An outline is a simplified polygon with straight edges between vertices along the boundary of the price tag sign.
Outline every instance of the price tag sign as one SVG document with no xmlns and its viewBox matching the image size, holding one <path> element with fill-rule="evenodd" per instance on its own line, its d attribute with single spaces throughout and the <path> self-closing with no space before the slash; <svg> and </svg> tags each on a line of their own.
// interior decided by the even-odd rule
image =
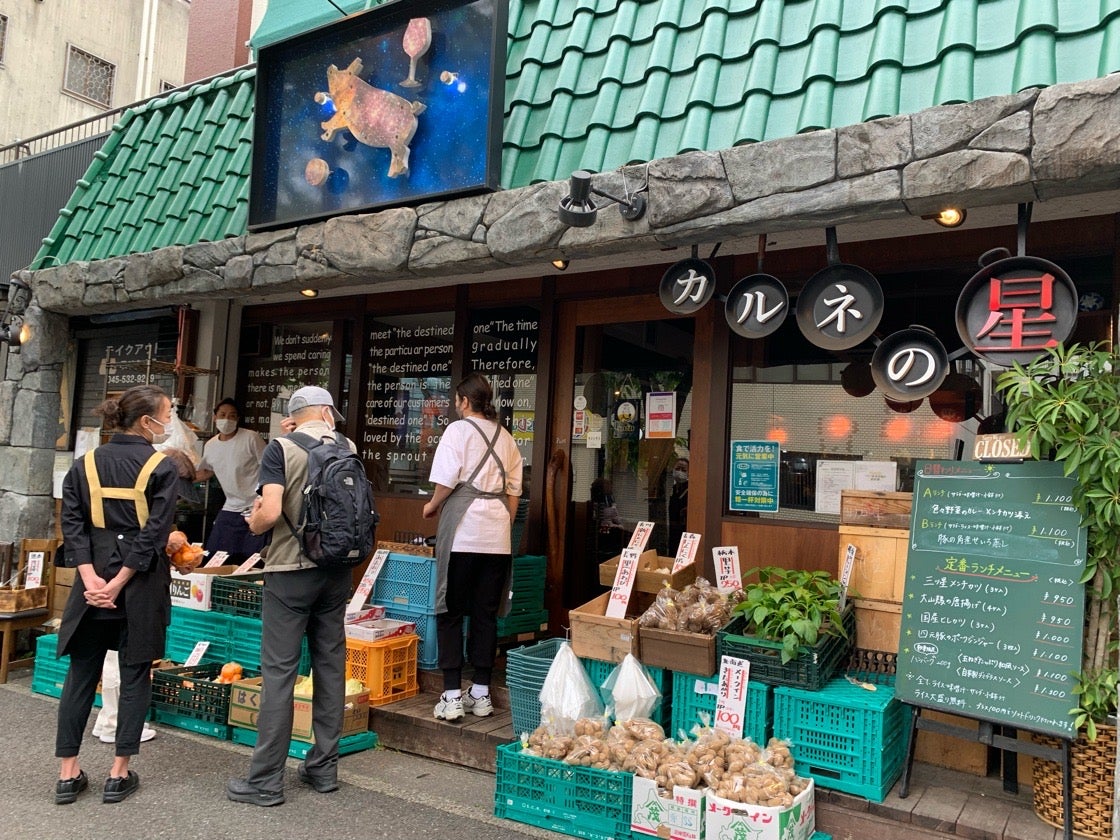
<svg viewBox="0 0 1120 840">
<path fill-rule="evenodd" d="M 212 557 L 203 565 L 203 568 L 210 568 L 224 565 L 229 557 L 229 553 L 225 551 L 216 551 Z"/>
<path fill-rule="evenodd" d="M 40 586 L 44 564 L 45 556 L 45 552 L 39 551 L 32 551 L 28 553 L 25 581 L 25 589 L 36 588 Z"/>
<path fill-rule="evenodd" d="M 627 548 L 635 549 L 639 555 L 645 551 L 648 542 L 653 530 L 655 523 L 647 521 L 638 522 Z"/>
<path fill-rule="evenodd" d="M 388 549 L 378 549 L 374 554 L 349 603 L 346 611 L 347 615 L 346 620 L 351 621 L 351 615 L 356 615 L 360 613 L 363 606 L 367 601 L 373 590 L 378 576 L 390 553 Z"/>
<path fill-rule="evenodd" d="M 199 664 L 210 645 L 210 641 L 198 641 L 187 659 L 183 664 L 187 666 L 195 666 Z"/>
<path fill-rule="evenodd" d="M 242 574 L 249 571 L 262 560 L 260 553 L 255 553 L 250 556 L 235 570 L 233 574 Z"/>
<path fill-rule="evenodd" d="M 605 613 L 606 617 L 617 618 L 625 618 L 628 604 L 634 584 L 640 556 L 640 552 L 632 548 L 625 548 L 622 552 Z"/>
<path fill-rule="evenodd" d="M 695 562 L 701 537 L 699 533 L 683 532 L 681 537 L 676 554 L 672 571 L 674 574 L 683 568 Z"/>
<path fill-rule="evenodd" d="M 838 610 L 842 612 L 846 608 L 847 592 L 856 556 L 857 550 L 855 545 L 848 543 L 846 550 L 845 560 L 840 580 L 841 584 L 841 592 L 838 604 Z"/>
<path fill-rule="evenodd" d="M 713 559 L 716 576 L 717 589 L 724 591 L 733 591 L 742 589 L 742 585 L 739 556 L 737 546 L 721 546 L 712 548 Z"/>
<path fill-rule="evenodd" d="M 721 660 L 719 683 L 719 692 L 717 696 L 715 721 L 713 725 L 715 729 L 725 732 L 733 738 L 741 738 L 744 730 L 747 694 L 750 666 L 749 660 L 737 657 L 723 656 Z"/>
</svg>

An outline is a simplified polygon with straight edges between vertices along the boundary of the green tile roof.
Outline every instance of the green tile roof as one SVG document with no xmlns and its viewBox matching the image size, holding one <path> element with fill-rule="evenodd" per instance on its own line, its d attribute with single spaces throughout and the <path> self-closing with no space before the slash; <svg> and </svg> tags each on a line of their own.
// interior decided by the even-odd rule
<svg viewBox="0 0 1120 840">
<path fill-rule="evenodd" d="M 1101 76 L 1120 70 L 1120 0 L 638 0 L 510 0 L 501 183 L 506 188 L 565 178 L 578 167 L 601 171 L 693 150 L 713 150 L 996 95 Z M 255 72 L 249 68 L 152 102 L 125 113 L 60 217 L 33 265 L 102 258 L 245 233 Z M 272 0 L 252 42 L 258 48 L 340 17 L 326 0 Z M 377 0 L 334 0 L 349 13 L 377 5 Z"/>
</svg>

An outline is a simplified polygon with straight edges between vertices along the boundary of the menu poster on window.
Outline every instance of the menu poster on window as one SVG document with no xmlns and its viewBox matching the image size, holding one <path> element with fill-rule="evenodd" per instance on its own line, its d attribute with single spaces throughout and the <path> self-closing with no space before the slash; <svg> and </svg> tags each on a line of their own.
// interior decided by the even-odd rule
<svg viewBox="0 0 1120 840">
<path fill-rule="evenodd" d="M 776 512 L 779 508 L 779 468 L 780 446 L 777 441 L 755 441 L 733 440 L 731 444 L 731 454 L 729 508 L 733 511 L 759 511 Z"/>
<path fill-rule="evenodd" d="M 245 378 L 242 425 L 264 434 L 274 435 L 278 430 L 278 420 L 274 421 L 274 414 L 284 414 L 288 397 L 297 389 L 306 385 L 325 387 L 329 384 L 332 326 L 329 321 L 304 324 L 279 324 L 271 326 L 271 339 L 264 354 L 248 365 Z"/>
<path fill-rule="evenodd" d="M 817 460 L 816 475 L 815 512 L 822 513 L 839 514 L 841 509 L 841 490 L 848 489 L 894 492 L 897 486 L 897 463 L 892 461 L 873 461 L 827 460 Z"/>
<path fill-rule="evenodd" d="M 367 464 L 375 489 L 389 489 L 394 482 L 414 488 L 426 480 L 438 441 L 449 420 L 450 376 L 454 329 L 450 316 L 442 324 L 440 318 L 431 316 L 419 321 L 389 318 L 372 322 L 368 329 L 364 407 L 359 453 Z"/>
</svg>

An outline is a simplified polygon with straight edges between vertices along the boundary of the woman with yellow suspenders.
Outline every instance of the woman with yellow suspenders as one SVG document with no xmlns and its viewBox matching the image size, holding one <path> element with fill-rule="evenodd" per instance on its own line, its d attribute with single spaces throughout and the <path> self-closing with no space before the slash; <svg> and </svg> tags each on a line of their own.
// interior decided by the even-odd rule
<svg viewBox="0 0 1120 840">
<path fill-rule="evenodd" d="M 165 442 L 171 418 L 171 404 L 166 394 L 156 386 L 135 386 L 97 408 L 107 428 L 118 430 L 110 440 L 75 462 L 64 479 L 61 523 L 68 565 L 78 569 L 59 632 L 58 654 L 71 656 L 59 708 L 55 753 L 62 763 L 54 797 L 57 804 L 73 803 L 88 786 L 86 774 L 80 769 L 78 755 L 107 650 L 118 650 L 121 676 L 119 716 L 114 762 L 103 790 L 103 802 L 119 802 L 139 788 L 139 777 L 128 767 L 131 756 L 139 753 L 139 742 L 151 695 L 150 662 L 163 656 L 166 628 L 170 618 L 169 560 L 165 550 L 172 527 L 178 491 L 178 471 L 172 461 L 154 450 L 152 444 Z"/>
</svg>

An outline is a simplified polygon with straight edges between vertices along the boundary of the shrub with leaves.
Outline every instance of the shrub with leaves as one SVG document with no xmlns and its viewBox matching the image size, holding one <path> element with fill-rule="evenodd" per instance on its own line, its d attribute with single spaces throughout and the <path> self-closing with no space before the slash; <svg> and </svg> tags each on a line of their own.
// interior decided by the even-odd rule
<svg viewBox="0 0 1120 840">
<path fill-rule="evenodd" d="M 745 633 L 782 644 L 781 660 L 784 664 L 798 657 L 801 646 L 814 646 L 822 635 L 846 635 L 838 605 L 842 585 L 827 573 L 785 569 L 776 567 L 763 567 L 747 572 L 746 578 L 758 574 L 758 584 L 745 586 L 745 599 L 734 608 L 734 613 L 743 615 L 746 622 Z"/>
</svg>

